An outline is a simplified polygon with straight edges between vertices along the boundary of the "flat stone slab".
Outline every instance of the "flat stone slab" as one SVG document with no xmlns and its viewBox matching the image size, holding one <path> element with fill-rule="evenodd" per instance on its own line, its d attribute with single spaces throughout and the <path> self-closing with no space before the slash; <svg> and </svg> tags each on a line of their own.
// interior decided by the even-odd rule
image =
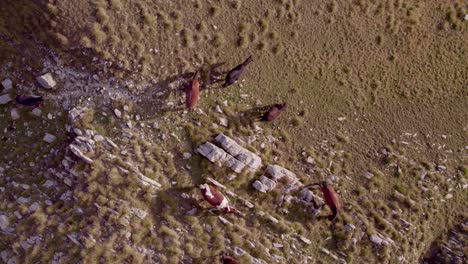
<svg viewBox="0 0 468 264">
<path fill-rule="evenodd" d="M 214 162 L 219 161 L 223 163 L 226 161 L 227 157 L 227 153 L 223 150 L 215 145 L 209 142 L 207 142 L 199 147 L 194 151 L 200 154 L 212 162 Z"/>
<path fill-rule="evenodd" d="M 215 138 L 215 139 L 221 146 L 225 151 L 234 157 L 238 160 L 246 164 L 246 166 L 254 170 L 259 169 L 262 165 L 262 161 L 260 157 L 254 153 L 246 149 L 237 143 L 237 142 L 221 133 Z"/>
<path fill-rule="evenodd" d="M 38 76 L 36 79 L 41 85 L 42 86 L 47 89 L 52 89 L 56 86 L 56 82 L 55 81 L 50 73 L 47 73 L 41 76 Z"/>
<path fill-rule="evenodd" d="M 70 144 L 69 147 L 72 152 L 77 156 L 83 160 L 85 162 L 89 164 L 93 164 L 93 160 L 83 154 L 81 150 L 75 145 L 74 144 Z"/>
<path fill-rule="evenodd" d="M 284 177 L 287 177 L 291 182 L 291 184 L 295 184 L 299 183 L 299 178 L 297 178 L 296 174 L 280 166 L 276 165 L 268 165 L 266 170 L 266 174 L 270 175 L 273 180 L 278 181 Z"/>
</svg>

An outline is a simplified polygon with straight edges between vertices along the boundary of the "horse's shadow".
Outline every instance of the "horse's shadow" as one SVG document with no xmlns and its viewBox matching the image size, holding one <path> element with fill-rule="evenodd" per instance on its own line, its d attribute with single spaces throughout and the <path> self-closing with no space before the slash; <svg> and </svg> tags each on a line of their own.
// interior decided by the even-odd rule
<svg viewBox="0 0 468 264">
<path fill-rule="evenodd" d="M 165 79 L 160 81 L 155 84 L 156 89 L 148 89 L 144 94 L 140 96 L 140 100 L 135 109 L 140 112 L 140 115 L 146 115 L 149 117 L 155 113 L 174 112 L 182 111 L 186 109 L 184 106 L 184 100 L 180 100 L 184 97 L 185 92 L 191 87 L 191 80 L 196 72 L 184 72 L 184 73 L 173 75 Z M 216 89 L 218 85 L 216 84 L 224 80 L 223 79 L 224 71 L 220 71 L 219 68 L 226 63 L 223 62 L 202 66 L 199 68 L 200 75 L 200 90 L 211 89 Z"/>
</svg>

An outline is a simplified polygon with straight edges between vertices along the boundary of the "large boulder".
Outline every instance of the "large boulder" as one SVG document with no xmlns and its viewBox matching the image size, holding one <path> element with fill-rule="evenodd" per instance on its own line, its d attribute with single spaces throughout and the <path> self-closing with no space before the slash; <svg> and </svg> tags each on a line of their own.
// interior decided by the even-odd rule
<svg viewBox="0 0 468 264">
<path fill-rule="evenodd" d="M 234 157 L 238 160 L 246 164 L 246 166 L 252 170 L 256 170 L 262 166 L 262 161 L 260 157 L 254 153 L 244 148 L 232 139 L 224 135 L 225 134 L 220 133 L 215 139 L 221 146 L 225 151 Z"/>
<path fill-rule="evenodd" d="M 195 151 L 205 157 L 212 162 L 214 162 L 218 161 L 223 163 L 226 161 L 227 157 L 227 153 L 223 150 L 215 145 L 209 142 L 206 142 L 206 143 L 198 147 Z"/>
<path fill-rule="evenodd" d="M 266 174 L 270 175 L 272 179 L 278 182 L 280 180 L 284 177 L 287 177 L 291 183 L 292 184 L 299 184 L 299 178 L 292 172 L 280 166 L 276 165 L 268 165 L 266 170 Z"/>
</svg>

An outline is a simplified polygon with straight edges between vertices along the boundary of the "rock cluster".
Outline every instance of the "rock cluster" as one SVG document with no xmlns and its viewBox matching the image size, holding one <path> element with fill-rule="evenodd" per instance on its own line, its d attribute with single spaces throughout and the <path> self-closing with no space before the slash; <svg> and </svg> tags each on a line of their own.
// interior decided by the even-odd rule
<svg viewBox="0 0 468 264">
<path fill-rule="evenodd" d="M 264 174 L 257 180 L 251 185 L 257 190 L 261 192 L 265 192 L 273 190 L 276 186 L 276 185 L 283 177 L 287 177 L 288 183 L 292 186 L 300 186 L 301 184 L 297 176 L 292 172 L 280 166 L 276 165 L 268 165 Z"/>
<path fill-rule="evenodd" d="M 245 168 L 251 171 L 255 171 L 262 166 L 262 161 L 260 157 L 254 153 L 244 148 L 232 139 L 228 137 L 221 133 L 214 140 L 221 146 L 219 147 L 211 142 L 207 142 L 196 149 L 195 148 L 195 152 L 203 156 L 212 162 L 218 162 L 230 168 L 236 172 L 239 173 Z"/>
</svg>

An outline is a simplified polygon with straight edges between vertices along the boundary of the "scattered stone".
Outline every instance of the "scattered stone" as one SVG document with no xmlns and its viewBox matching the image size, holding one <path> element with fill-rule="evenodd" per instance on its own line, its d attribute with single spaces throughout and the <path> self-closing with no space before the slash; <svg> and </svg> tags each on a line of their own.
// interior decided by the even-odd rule
<svg viewBox="0 0 468 264">
<path fill-rule="evenodd" d="M 117 144 L 113 142 L 110 138 L 106 137 L 105 136 L 105 140 L 104 142 L 109 145 L 109 146 L 117 149 L 119 148 Z"/>
<path fill-rule="evenodd" d="M 447 200 L 453 198 L 453 195 L 449 193 L 445 196 L 445 200 L 446 198 Z"/>
<path fill-rule="evenodd" d="M 247 207 L 250 209 L 254 208 L 255 207 L 254 204 L 253 204 L 247 200 L 241 197 L 237 198 Z"/>
<path fill-rule="evenodd" d="M 338 121 L 342 122 L 342 121 L 346 120 L 346 117 L 340 117 L 339 116 Z"/>
<path fill-rule="evenodd" d="M 219 105 L 218 104 L 215 108 L 215 112 L 220 113 L 222 114 L 223 112 Z"/>
<path fill-rule="evenodd" d="M 228 125 L 228 120 L 226 118 L 222 117 L 220 118 L 219 119 L 219 124 L 222 126 L 227 127 Z"/>
<path fill-rule="evenodd" d="M 210 177 L 208 177 L 207 180 L 208 181 L 214 185 L 222 189 L 226 189 L 226 186 L 223 185 L 219 182 L 215 180 Z"/>
<path fill-rule="evenodd" d="M 267 218 L 271 221 L 276 224 L 279 223 L 279 220 L 274 217 L 270 215 L 267 215 Z"/>
<path fill-rule="evenodd" d="M 242 249 L 238 247 L 234 247 L 234 252 L 237 256 L 241 256 L 247 253 Z"/>
<path fill-rule="evenodd" d="M 351 231 L 355 229 L 356 227 L 352 224 L 347 223 L 345 226 L 345 228 L 347 231 Z"/>
<path fill-rule="evenodd" d="M 153 187 L 160 188 L 161 186 L 162 185 L 157 182 L 147 177 L 140 173 L 138 176 L 138 178 L 143 185 L 152 185 Z"/>
<path fill-rule="evenodd" d="M 377 233 L 378 234 L 371 235 L 369 238 L 373 243 L 379 246 L 385 246 L 391 243 L 394 243 L 394 241 L 387 237 L 382 236 L 381 234 Z"/>
<path fill-rule="evenodd" d="M 2 86 L 4 87 L 4 91 L 8 91 L 8 90 L 12 89 L 12 83 L 11 79 L 7 79 L 9 78 L 6 79 L 2 81 Z"/>
<path fill-rule="evenodd" d="M 70 120 L 72 124 L 76 123 L 78 117 L 79 117 L 84 114 L 87 110 L 87 108 L 85 107 L 76 107 L 74 108 L 68 112 L 68 115 Z"/>
<path fill-rule="evenodd" d="M 96 135 L 92 138 L 94 138 L 94 141 L 99 142 L 103 141 L 104 139 L 104 137 L 100 135 Z"/>
<path fill-rule="evenodd" d="M 329 250 L 326 249 L 322 247 L 320 250 L 325 254 L 328 255 L 330 254 Z"/>
<path fill-rule="evenodd" d="M 252 186 L 258 191 L 265 193 L 268 191 L 268 187 L 263 184 L 263 183 L 258 180 L 256 180 L 256 181 L 252 183 Z"/>
<path fill-rule="evenodd" d="M 272 243 L 273 247 L 277 248 L 281 248 L 285 246 L 284 245 L 279 243 Z"/>
<path fill-rule="evenodd" d="M 35 202 L 28 208 L 28 212 L 31 213 L 35 212 L 38 208 L 39 209 L 40 206 L 39 203 Z"/>
<path fill-rule="evenodd" d="M 183 155 L 183 159 L 190 159 L 192 155 L 192 154 L 188 152 L 184 152 Z"/>
<path fill-rule="evenodd" d="M 73 234 L 67 234 L 67 236 L 72 242 L 81 247 L 81 245 L 75 237 L 76 237 L 76 234 L 72 233 Z"/>
<path fill-rule="evenodd" d="M 468 14 L 465 14 L 464 16 L 464 20 L 467 21 L 468 21 Z"/>
<path fill-rule="evenodd" d="M 29 198 L 19 197 L 17 200 L 18 203 L 21 204 L 25 204 L 29 203 L 30 199 Z"/>
<path fill-rule="evenodd" d="M 311 240 L 308 239 L 300 235 L 299 236 L 300 240 L 305 243 L 310 245 L 312 243 Z"/>
<path fill-rule="evenodd" d="M 266 186 L 268 190 L 273 190 L 276 186 L 276 182 L 270 179 L 263 175 L 259 178 L 259 179 L 262 184 Z"/>
<path fill-rule="evenodd" d="M 47 180 L 43 185 L 44 187 L 49 188 L 55 185 L 55 182 L 51 181 L 52 180 Z"/>
<path fill-rule="evenodd" d="M 193 215 L 197 212 L 197 208 L 193 208 L 185 213 L 188 215 Z"/>
<path fill-rule="evenodd" d="M 50 144 L 51 143 L 53 143 L 56 139 L 57 138 L 53 135 L 48 133 L 46 133 L 43 139 L 45 141 Z"/>
<path fill-rule="evenodd" d="M 133 126 L 131 120 L 128 120 L 126 123 L 127 127 L 131 129 L 133 128 Z"/>
<path fill-rule="evenodd" d="M 10 114 L 11 114 L 11 118 L 14 120 L 16 120 L 20 118 L 19 112 L 18 112 L 17 108 L 12 108 Z"/>
<path fill-rule="evenodd" d="M 1 96 L 0 97 L 0 105 L 3 105 L 9 103 L 11 100 L 12 102 L 12 99 L 9 94 L 5 94 Z"/>
<path fill-rule="evenodd" d="M 218 217 L 220 220 L 224 225 L 228 225 L 232 226 L 233 224 L 229 221 L 223 217 L 222 216 L 218 216 Z"/>
<path fill-rule="evenodd" d="M 39 83 L 45 88 L 47 89 L 51 89 L 55 87 L 56 86 L 56 82 L 55 81 L 50 73 L 47 73 L 43 75 L 36 78 Z"/>
<path fill-rule="evenodd" d="M 82 131 L 78 128 L 73 128 L 73 133 L 74 131 L 77 136 L 82 136 L 83 134 L 83 132 L 80 132 Z"/>
<path fill-rule="evenodd" d="M 268 165 L 265 174 L 266 174 L 270 175 L 273 180 L 277 182 L 286 176 L 289 180 L 290 180 L 291 184 L 295 184 L 299 183 L 299 180 L 296 175 L 292 172 L 280 166 L 276 165 Z"/>
<path fill-rule="evenodd" d="M 232 174 L 227 174 L 226 177 L 226 179 L 230 181 L 235 179 L 237 176 L 237 175 L 230 173 Z"/>
<path fill-rule="evenodd" d="M 368 179 L 372 179 L 374 176 L 374 174 L 370 172 L 367 171 L 363 173 L 363 176 Z"/>
<path fill-rule="evenodd" d="M 314 164 L 315 162 L 314 157 L 313 159 L 310 155 L 308 158 L 307 156 L 306 162 L 310 164 Z"/>
<path fill-rule="evenodd" d="M 36 108 L 33 109 L 32 112 L 34 115 L 39 117 L 40 115 L 41 117 L 42 111 L 41 109 L 36 107 Z"/>
<path fill-rule="evenodd" d="M 141 209 L 134 207 L 132 207 L 131 210 L 132 214 L 133 213 L 138 217 L 143 220 L 147 215 L 147 212 Z"/>
<path fill-rule="evenodd" d="M 122 116 L 122 114 L 120 110 L 116 109 L 114 109 L 114 114 L 118 117 L 116 118 L 121 118 Z"/>
<path fill-rule="evenodd" d="M 9 222 L 8 218 L 4 215 L 0 215 L 0 230 L 5 231 L 9 226 Z"/>
<path fill-rule="evenodd" d="M 440 172 L 442 170 L 446 170 L 447 169 L 446 166 L 441 165 L 437 165 L 436 169 L 437 168 Z"/>
<path fill-rule="evenodd" d="M 80 158 L 85 162 L 89 164 L 93 164 L 93 160 L 84 155 L 80 149 L 75 145 L 74 144 L 70 144 L 69 147 L 72 152 L 77 156 Z"/>
</svg>

